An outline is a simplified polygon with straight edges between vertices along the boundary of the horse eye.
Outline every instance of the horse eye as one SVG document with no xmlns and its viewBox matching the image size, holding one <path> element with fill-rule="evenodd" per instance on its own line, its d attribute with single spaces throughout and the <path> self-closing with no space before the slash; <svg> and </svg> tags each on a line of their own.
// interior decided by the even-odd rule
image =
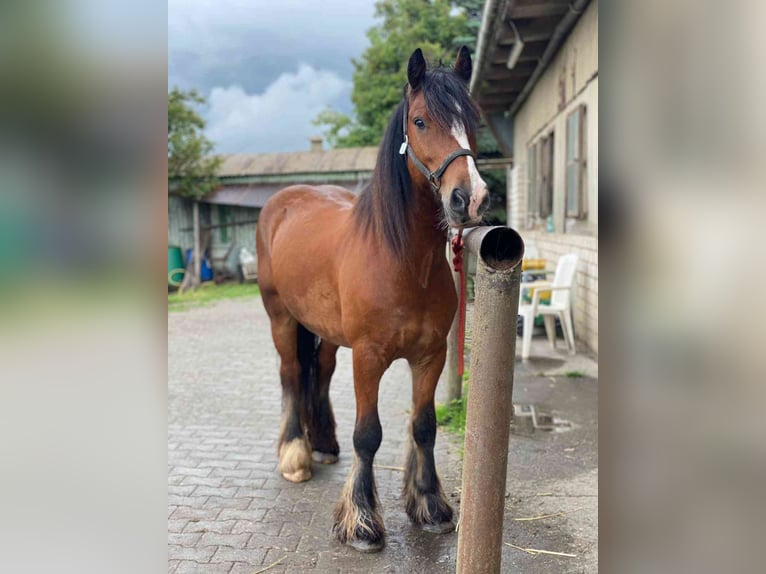
<svg viewBox="0 0 766 574">
<path fill-rule="evenodd" d="M 423 120 L 420 118 L 415 118 L 413 121 L 413 122 L 419 129 L 423 129 L 425 128 L 425 124 Z"/>
</svg>

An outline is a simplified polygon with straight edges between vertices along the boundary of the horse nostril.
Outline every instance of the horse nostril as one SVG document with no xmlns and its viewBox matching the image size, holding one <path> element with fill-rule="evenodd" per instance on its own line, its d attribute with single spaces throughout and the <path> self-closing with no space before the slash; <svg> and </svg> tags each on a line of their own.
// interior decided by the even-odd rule
<svg viewBox="0 0 766 574">
<path fill-rule="evenodd" d="M 487 210 L 490 204 L 490 197 L 489 193 L 487 193 L 481 202 L 478 209 L 478 212 L 481 213 Z"/>
<path fill-rule="evenodd" d="M 468 200 L 467 194 L 459 188 L 455 188 L 451 194 L 450 203 L 450 207 L 455 211 L 463 211 L 467 208 Z"/>
</svg>

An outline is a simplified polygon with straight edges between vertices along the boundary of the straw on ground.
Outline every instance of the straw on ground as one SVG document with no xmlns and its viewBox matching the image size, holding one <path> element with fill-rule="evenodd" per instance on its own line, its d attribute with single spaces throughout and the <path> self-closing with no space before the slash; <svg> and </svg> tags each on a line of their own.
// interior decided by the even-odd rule
<svg viewBox="0 0 766 574">
<path fill-rule="evenodd" d="M 540 520 L 553 517 L 561 516 L 581 510 L 583 508 L 579 508 L 571 510 L 537 516 L 529 517 L 521 517 L 512 519 L 515 521 L 533 521 Z"/>
<path fill-rule="evenodd" d="M 287 556 L 283 556 L 283 557 L 272 563 L 266 567 L 257 571 L 256 571 L 252 574 L 260 574 L 267 571 L 281 563 L 283 561 L 287 558 Z"/>
<path fill-rule="evenodd" d="M 505 544 L 511 547 L 525 552 L 531 555 L 535 556 L 540 554 L 567 557 L 578 557 L 574 554 L 553 551 L 538 549 L 521 547 L 507 542 L 503 544 Z"/>
</svg>

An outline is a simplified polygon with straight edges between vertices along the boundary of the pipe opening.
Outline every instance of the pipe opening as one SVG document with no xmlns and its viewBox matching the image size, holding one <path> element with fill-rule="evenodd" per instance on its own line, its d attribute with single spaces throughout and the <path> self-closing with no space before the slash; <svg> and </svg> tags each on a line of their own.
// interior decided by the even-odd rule
<svg viewBox="0 0 766 574">
<path fill-rule="evenodd" d="M 490 267 L 499 271 L 504 271 L 512 269 L 522 260 L 524 252 L 524 242 L 518 233 L 512 229 L 507 227 L 495 227 L 486 233 L 481 243 L 479 254 L 484 262 Z"/>
</svg>

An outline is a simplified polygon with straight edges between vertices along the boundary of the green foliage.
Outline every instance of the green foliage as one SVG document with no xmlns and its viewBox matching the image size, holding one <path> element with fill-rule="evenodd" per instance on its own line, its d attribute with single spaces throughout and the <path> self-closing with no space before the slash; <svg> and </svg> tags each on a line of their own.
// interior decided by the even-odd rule
<svg viewBox="0 0 766 574">
<path fill-rule="evenodd" d="M 585 373 L 581 371 L 573 370 L 574 371 L 569 371 L 565 373 L 565 376 L 569 378 L 581 378 L 585 376 Z"/>
<path fill-rule="evenodd" d="M 465 430 L 467 407 L 468 383 L 465 382 L 461 398 L 453 400 L 446 404 L 437 405 L 435 409 L 436 419 L 439 426 L 445 427 L 448 431 L 457 434 L 463 439 L 465 435 Z M 463 378 L 464 381 L 468 381 L 468 371 L 465 371 Z"/>
<path fill-rule="evenodd" d="M 448 430 L 463 437 L 465 432 L 466 408 L 466 397 L 456 399 L 447 404 L 437 405 L 435 410 L 436 414 L 437 424 L 444 427 Z"/>
<path fill-rule="evenodd" d="M 181 311 L 195 307 L 208 305 L 220 300 L 238 298 L 255 297 L 260 295 L 259 287 L 251 283 L 230 283 L 217 285 L 211 282 L 201 284 L 198 288 L 193 290 L 184 292 L 183 294 L 176 292 L 168 294 L 168 311 Z"/>
<path fill-rule="evenodd" d="M 454 5 L 463 10 L 463 13 L 466 18 L 466 35 L 457 36 L 454 40 L 454 47 L 458 48 L 463 45 L 468 46 L 472 54 L 475 54 L 478 36 L 481 25 L 482 15 L 486 0 L 454 0 Z"/>
<path fill-rule="evenodd" d="M 175 87 L 168 93 L 168 175 L 169 183 L 173 183 L 180 195 L 197 199 L 212 191 L 218 184 L 216 174 L 221 159 L 209 156 L 214 146 L 202 133 L 206 123 L 194 107 L 205 104 L 205 99 L 194 90 L 185 92 Z"/>
<path fill-rule="evenodd" d="M 354 67 L 352 99 L 355 113 L 351 116 L 329 109 L 325 110 L 313 121 L 314 125 L 323 126 L 325 140 L 333 147 L 378 146 L 393 110 L 400 100 L 406 81 L 407 62 L 415 48 L 420 47 L 431 63 L 452 64 L 460 46 L 467 45 L 474 54 L 485 0 L 381 0 L 376 5 L 376 15 L 381 23 L 367 31 L 370 44 L 359 60 L 353 60 Z M 486 170 L 482 174 L 490 190 L 492 208 L 485 218 L 488 224 L 504 224 L 506 220 L 505 204 L 506 180 L 505 170 Z M 498 157 L 502 155 L 489 129 L 481 128 L 476 139 L 480 157 Z"/>
<path fill-rule="evenodd" d="M 315 120 L 315 124 L 328 126 L 325 136 L 335 147 L 352 147 L 366 145 L 378 145 L 393 109 L 402 98 L 402 90 L 406 83 L 406 71 L 408 59 L 415 48 L 420 47 L 429 61 L 451 63 L 457 55 L 456 39 L 471 36 L 466 15 L 461 12 L 451 16 L 453 3 L 447 0 L 380 0 L 376 5 L 376 16 L 382 20 L 380 24 L 370 29 L 367 34 L 370 44 L 359 60 L 353 60 L 354 69 L 352 99 L 355 111 L 355 118 L 328 109 Z"/>
</svg>

